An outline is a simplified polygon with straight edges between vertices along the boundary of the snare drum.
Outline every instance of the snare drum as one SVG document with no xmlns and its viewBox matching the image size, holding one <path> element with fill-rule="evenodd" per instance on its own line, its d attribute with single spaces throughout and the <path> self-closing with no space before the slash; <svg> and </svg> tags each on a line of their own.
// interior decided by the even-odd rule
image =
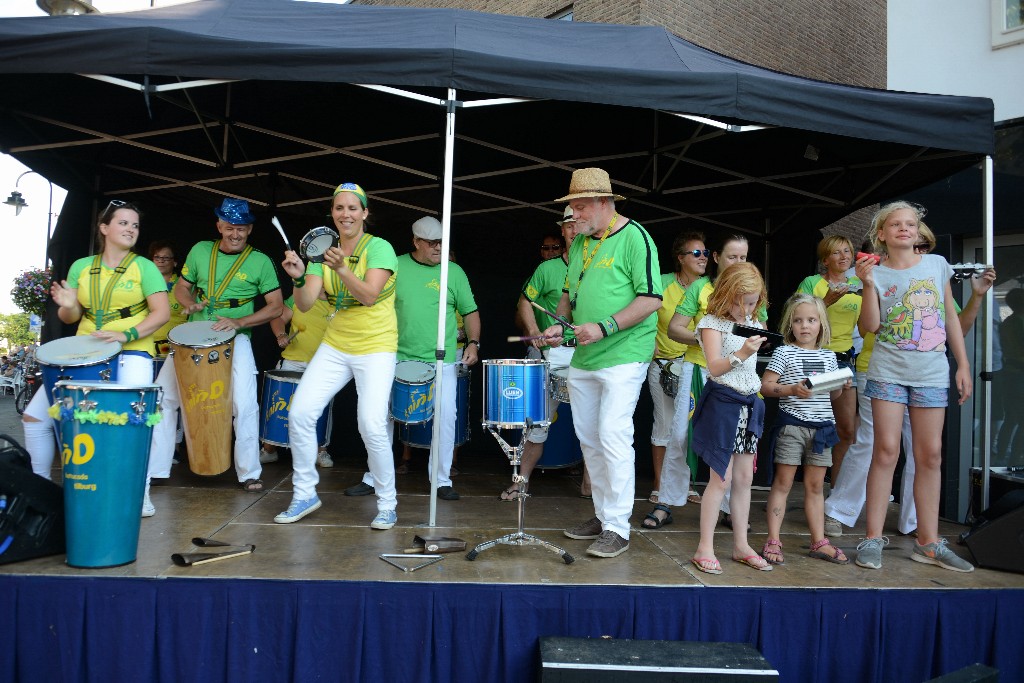
<svg viewBox="0 0 1024 683">
<path fill-rule="evenodd" d="M 464 365 L 458 364 L 457 369 L 456 422 L 454 447 L 461 446 L 469 440 L 470 432 L 469 407 L 470 387 L 470 369 Z M 399 438 L 403 443 L 412 447 L 430 449 L 432 438 L 433 419 L 426 422 L 414 425 L 404 424 L 399 424 Z"/>
<path fill-rule="evenodd" d="M 524 428 L 528 419 L 536 426 L 547 426 L 550 421 L 547 411 L 548 361 L 528 359 L 483 360 L 483 415 L 482 424 L 509 429 Z"/>
<path fill-rule="evenodd" d="M 308 262 L 315 263 L 321 263 L 324 259 L 324 253 L 330 248 L 338 246 L 339 242 L 339 235 L 333 228 L 322 226 L 311 229 L 301 240 L 299 246 L 299 255 Z"/>
<path fill-rule="evenodd" d="M 433 384 L 435 376 L 434 367 L 429 363 L 411 360 L 397 362 L 390 401 L 390 413 L 393 419 L 399 422 L 409 424 L 417 424 L 429 421 L 433 415 Z"/>
<path fill-rule="evenodd" d="M 232 405 L 231 360 L 235 334 L 233 330 L 220 331 L 212 329 L 214 321 L 199 321 L 185 323 L 172 328 L 168 334 L 181 401 L 181 409 L 191 470 L 197 474 L 211 476 L 221 474 L 230 468 L 232 460 Z"/>
<path fill-rule="evenodd" d="M 260 411 L 260 440 L 266 443 L 284 447 L 289 447 L 289 418 L 291 402 L 303 374 L 302 372 L 289 370 L 269 370 L 264 372 L 264 380 Z M 330 443 L 333 399 L 325 408 L 316 425 L 317 443 L 322 448 Z"/>
<path fill-rule="evenodd" d="M 36 352 L 36 359 L 40 366 L 46 395 L 52 404 L 53 389 L 56 383 L 63 380 L 117 382 L 118 364 L 117 357 L 121 350 L 121 344 L 117 342 L 107 342 L 88 335 L 80 335 L 54 340 L 39 347 Z"/>
<path fill-rule="evenodd" d="M 677 396 L 679 389 L 679 383 L 682 370 L 682 361 L 666 361 L 659 364 L 661 369 L 660 376 L 660 384 L 666 396 L 673 398 Z"/>
<path fill-rule="evenodd" d="M 549 387 L 549 392 L 552 399 L 561 403 L 570 403 L 567 381 L 568 368 L 555 369 L 550 371 L 549 378 L 550 382 Z"/>
</svg>

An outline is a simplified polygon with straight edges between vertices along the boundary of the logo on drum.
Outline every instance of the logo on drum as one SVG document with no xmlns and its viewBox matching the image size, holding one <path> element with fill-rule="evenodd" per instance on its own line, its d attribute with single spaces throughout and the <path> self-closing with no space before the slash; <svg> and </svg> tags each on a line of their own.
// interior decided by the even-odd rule
<svg viewBox="0 0 1024 683">
<path fill-rule="evenodd" d="M 420 393 L 414 390 L 410 394 L 411 401 L 405 410 L 405 416 L 407 420 L 413 415 L 428 407 L 433 401 L 433 383 L 431 383 L 426 393 Z"/>
<path fill-rule="evenodd" d="M 194 385 L 190 386 L 188 392 L 188 405 L 190 409 L 194 408 L 200 403 L 204 403 L 209 400 L 214 401 L 222 397 L 225 391 L 225 386 L 223 381 L 217 380 L 212 383 L 209 392 Z"/>
<path fill-rule="evenodd" d="M 508 386 L 502 390 L 503 397 L 510 400 L 516 400 L 523 397 L 523 390 L 516 386 L 514 382 L 510 382 Z"/>
<path fill-rule="evenodd" d="M 287 416 L 290 411 L 290 406 L 293 394 L 286 397 L 282 395 L 277 391 L 272 394 L 266 417 L 267 420 L 271 419 L 274 415 L 282 411 L 285 411 L 283 418 L 287 419 Z"/>
</svg>

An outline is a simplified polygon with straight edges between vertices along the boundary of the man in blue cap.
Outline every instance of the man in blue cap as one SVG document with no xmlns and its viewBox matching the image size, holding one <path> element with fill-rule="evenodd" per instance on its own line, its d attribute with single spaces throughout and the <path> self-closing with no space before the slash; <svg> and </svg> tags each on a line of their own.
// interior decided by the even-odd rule
<svg viewBox="0 0 1024 683">
<path fill-rule="evenodd" d="M 235 441 L 234 450 L 235 469 L 241 486 L 247 491 L 263 491 L 259 453 L 258 428 L 259 414 L 255 363 L 250 340 L 251 328 L 268 322 L 280 316 L 283 304 L 277 272 L 270 258 L 246 243 L 253 229 L 254 217 L 246 200 L 225 197 L 220 208 L 215 210 L 220 240 L 198 242 L 189 253 L 174 292 L 176 299 L 188 314 L 190 321 L 213 320 L 213 330 L 236 330 L 232 363 L 232 393 Z M 164 419 L 156 429 L 152 457 L 160 458 L 157 463 L 166 464 L 164 476 L 168 476 L 174 443 L 174 420 Z M 172 379 L 164 384 L 174 389 L 165 393 L 163 404 L 164 412 L 172 416 L 181 404 L 176 382 Z M 263 296 L 265 304 L 259 311 L 255 311 L 254 301 L 257 296 Z M 174 372 L 172 356 L 164 365 L 161 373 Z M 156 470 L 150 467 L 152 476 L 160 476 L 162 467 Z M 166 424 L 171 426 L 163 430 L 159 429 Z"/>
</svg>

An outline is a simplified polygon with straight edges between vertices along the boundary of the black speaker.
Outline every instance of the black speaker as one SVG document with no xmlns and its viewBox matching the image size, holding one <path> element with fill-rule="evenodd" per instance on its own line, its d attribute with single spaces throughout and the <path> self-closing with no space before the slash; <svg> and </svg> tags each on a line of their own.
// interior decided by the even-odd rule
<svg viewBox="0 0 1024 683">
<path fill-rule="evenodd" d="M 981 515 L 979 523 L 967 533 L 963 539 L 979 566 L 998 570 L 1024 573 L 1024 491 L 1018 490 L 1006 494 Z"/>
<path fill-rule="evenodd" d="M 0 507 L 0 565 L 42 556 L 65 553 L 65 542 L 63 494 L 60 486 L 33 473 L 28 453 L 8 435 L 0 435 L 0 496 L 2 500 Z"/>
</svg>

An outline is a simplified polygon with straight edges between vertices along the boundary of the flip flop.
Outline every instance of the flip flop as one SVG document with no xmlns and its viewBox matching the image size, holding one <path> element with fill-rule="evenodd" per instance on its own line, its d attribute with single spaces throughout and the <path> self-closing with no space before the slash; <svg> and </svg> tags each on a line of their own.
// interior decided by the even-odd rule
<svg viewBox="0 0 1024 683">
<path fill-rule="evenodd" d="M 642 529 L 654 530 L 659 529 L 673 522 L 673 517 L 669 508 L 663 504 L 657 504 L 651 512 L 647 514 L 641 524 Z M 662 511 L 667 514 L 663 519 L 654 514 L 657 511 Z M 654 524 L 648 524 L 647 519 L 653 520 Z"/>
<path fill-rule="evenodd" d="M 252 478 L 240 483 L 240 485 L 246 492 L 261 492 L 264 488 L 263 482 L 259 479 Z"/>
<path fill-rule="evenodd" d="M 511 502 L 516 500 L 515 495 L 519 490 L 517 485 L 513 484 L 513 485 L 503 490 L 499 495 L 499 500 L 506 502 Z"/>
<path fill-rule="evenodd" d="M 702 500 L 701 495 L 694 490 L 695 489 L 690 489 L 687 496 L 687 502 L 695 504 L 700 504 Z"/>
<path fill-rule="evenodd" d="M 722 574 L 722 570 L 719 561 L 713 558 L 699 558 L 695 557 L 691 559 L 691 563 L 699 570 L 704 573 L 716 575 Z M 702 563 L 710 563 L 710 567 L 702 566 Z"/>
<path fill-rule="evenodd" d="M 732 557 L 733 561 L 740 563 L 760 571 L 770 571 L 774 568 L 770 563 L 758 554 L 755 553 L 743 558 Z"/>
</svg>

